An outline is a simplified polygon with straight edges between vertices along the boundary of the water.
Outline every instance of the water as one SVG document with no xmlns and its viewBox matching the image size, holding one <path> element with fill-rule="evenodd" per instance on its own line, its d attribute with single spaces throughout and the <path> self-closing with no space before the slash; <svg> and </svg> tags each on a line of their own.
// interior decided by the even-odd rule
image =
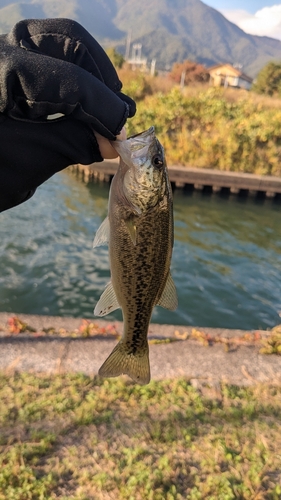
<svg viewBox="0 0 281 500">
<path fill-rule="evenodd" d="M 162 323 L 249 329 L 272 327 L 280 322 L 281 293 L 281 205 L 268 200 L 258 202 L 251 199 L 242 200 L 235 197 L 224 199 L 217 195 L 205 196 L 200 193 L 188 195 L 176 190 L 174 201 L 175 223 L 175 244 L 171 269 L 179 295 L 179 308 L 175 313 L 156 307 L 151 321 Z M 108 185 L 85 185 L 72 174 L 64 172 L 57 175 L 39 188 L 36 195 L 28 202 L 0 215 L 0 311 L 23 313 L 93 318 L 93 309 L 109 278 L 108 256 L 107 247 L 91 248 L 94 234 L 107 212 Z M 106 318 L 111 319 L 122 319 L 119 311 Z"/>
</svg>

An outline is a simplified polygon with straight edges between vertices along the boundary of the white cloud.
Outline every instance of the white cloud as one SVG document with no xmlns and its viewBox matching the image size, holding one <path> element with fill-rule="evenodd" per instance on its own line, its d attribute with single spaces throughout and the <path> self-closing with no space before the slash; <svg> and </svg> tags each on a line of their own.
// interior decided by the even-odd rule
<svg viewBox="0 0 281 500">
<path fill-rule="evenodd" d="M 237 25 L 246 32 L 254 35 L 267 36 L 281 40 L 281 4 L 270 7 L 265 7 L 259 10 L 254 15 L 243 10 L 221 10 L 222 14 L 229 20 Z"/>
</svg>

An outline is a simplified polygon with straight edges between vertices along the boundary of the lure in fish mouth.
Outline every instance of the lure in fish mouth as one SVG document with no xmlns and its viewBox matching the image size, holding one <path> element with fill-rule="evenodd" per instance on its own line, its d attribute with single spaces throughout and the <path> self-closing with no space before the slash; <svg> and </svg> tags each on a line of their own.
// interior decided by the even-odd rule
<svg viewBox="0 0 281 500">
<path fill-rule="evenodd" d="M 170 310 L 176 310 L 178 303 L 175 286 L 170 273 L 170 267 L 173 245 L 173 214 L 172 193 L 163 148 L 155 135 L 154 126 L 147 130 L 126 140 L 112 143 L 120 157 L 119 167 L 112 181 L 109 196 L 108 215 L 99 228 L 94 239 L 94 248 L 108 242 L 111 279 L 95 307 L 94 314 L 98 316 L 104 316 L 120 307 L 122 309 L 124 326 L 123 336 L 99 370 L 99 374 L 104 377 L 113 377 L 126 374 L 139 384 L 147 384 L 150 380 L 149 351 L 147 337 L 149 324 L 154 306 L 159 305 Z"/>
</svg>

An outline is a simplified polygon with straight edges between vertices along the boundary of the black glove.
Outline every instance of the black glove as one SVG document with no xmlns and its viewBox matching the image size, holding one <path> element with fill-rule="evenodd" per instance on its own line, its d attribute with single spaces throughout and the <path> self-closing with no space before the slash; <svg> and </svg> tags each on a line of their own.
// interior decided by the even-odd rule
<svg viewBox="0 0 281 500">
<path fill-rule="evenodd" d="M 0 35 L 0 211 L 20 203 L 32 195 L 37 186 L 58 171 L 73 163 L 89 164 L 96 161 L 102 161 L 97 142 L 93 133 L 93 129 L 110 140 L 114 140 L 121 130 L 128 117 L 135 115 L 135 102 L 121 92 L 122 85 L 111 62 L 101 47 L 85 29 L 74 21 L 63 19 L 19 21 L 8 35 Z M 59 113 L 65 115 L 58 120 L 49 120 L 50 116 Z"/>
</svg>

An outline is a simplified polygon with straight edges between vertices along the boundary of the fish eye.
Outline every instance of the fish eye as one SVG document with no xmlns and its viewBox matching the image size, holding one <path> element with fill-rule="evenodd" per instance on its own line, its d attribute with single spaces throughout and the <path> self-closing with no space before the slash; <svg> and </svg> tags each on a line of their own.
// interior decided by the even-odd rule
<svg viewBox="0 0 281 500">
<path fill-rule="evenodd" d="M 161 154 L 158 153 L 154 155 L 152 159 L 152 164 L 157 168 L 159 168 L 163 166 L 163 158 Z"/>
</svg>

